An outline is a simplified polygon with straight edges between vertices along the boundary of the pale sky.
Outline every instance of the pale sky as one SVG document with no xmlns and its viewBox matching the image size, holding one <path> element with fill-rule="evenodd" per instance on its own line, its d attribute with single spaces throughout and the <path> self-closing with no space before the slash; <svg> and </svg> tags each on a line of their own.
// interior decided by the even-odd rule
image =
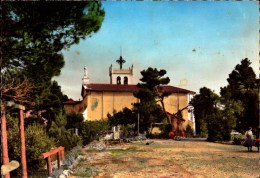
<svg viewBox="0 0 260 178">
<path fill-rule="evenodd" d="M 135 84 L 141 79 L 140 71 L 150 67 L 160 69 L 165 69 L 170 80 L 170 85 L 187 89 L 199 93 L 199 89 L 205 86 L 213 90 L 218 94 L 221 87 L 226 86 L 228 76 L 234 68 L 242 59 L 247 58 L 253 63 L 251 65 L 258 77 L 259 69 L 259 36 L 258 32 L 259 28 L 259 6 L 257 2 L 185 2 L 169 2 L 165 1 L 155 2 L 148 1 L 138 2 L 114 2 L 110 1 L 101 3 L 106 13 L 104 21 L 100 30 L 85 40 L 81 40 L 79 44 L 72 46 L 69 50 L 63 51 L 66 64 L 62 70 L 60 76 L 54 78 L 61 86 L 63 93 L 75 100 L 82 99 L 81 95 L 82 78 L 84 73 L 83 68 L 87 66 L 91 83 L 109 83 L 109 67 L 112 63 L 113 68 L 120 68 L 116 61 L 120 56 L 120 48 L 122 48 L 122 56 L 126 61 L 122 68 L 129 68 L 133 63 L 134 69 Z M 187 86 L 180 86 L 180 80 L 187 80 Z"/>
</svg>

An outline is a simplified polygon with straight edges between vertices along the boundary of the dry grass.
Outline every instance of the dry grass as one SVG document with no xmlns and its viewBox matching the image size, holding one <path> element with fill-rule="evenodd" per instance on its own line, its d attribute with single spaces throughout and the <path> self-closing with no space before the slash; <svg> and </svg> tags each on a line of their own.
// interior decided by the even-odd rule
<svg viewBox="0 0 260 178">
<path fill-rule="evenodd" d="M 144 144 L 147 142 L 137 142 L 126 144 L 115 145 L 104 151 L 93 151 L 89 152 L 87 149 L 83 149 L 86 160 L 80 163 L 74 171 L 76 177 L 115 178 L 168 178 L 174 177 L 179 178 L 238 178 L 260 178 L 260 154 L 256 150 L 253 152 L 247 152 L 246 148 L 242 146 L 232 145 L 228 145 L 215 143 L 192 141 L 153 140 L 155 141 L 148 145 Z"/>
</svg>

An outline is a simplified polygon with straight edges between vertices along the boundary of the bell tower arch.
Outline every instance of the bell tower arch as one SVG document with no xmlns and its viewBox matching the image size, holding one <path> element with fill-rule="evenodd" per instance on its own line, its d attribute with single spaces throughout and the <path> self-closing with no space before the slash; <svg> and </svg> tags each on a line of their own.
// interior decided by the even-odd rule
<svg viewBox="0 0 260 178">
<path fill-rule="evenodd" d="M 119 68 L 115 69 L 114 70 L 111 63 L 111 66 L 109 68 L 110 84 L 114 84 L 123 85 L 133 84 L 133 65 L 127 69 L 125 69 L 123 68 L 123 64 L 126 62 L 121 55 L 120 55 L 119 59 L 115 61 L 119 64 Z"/>
</svg>

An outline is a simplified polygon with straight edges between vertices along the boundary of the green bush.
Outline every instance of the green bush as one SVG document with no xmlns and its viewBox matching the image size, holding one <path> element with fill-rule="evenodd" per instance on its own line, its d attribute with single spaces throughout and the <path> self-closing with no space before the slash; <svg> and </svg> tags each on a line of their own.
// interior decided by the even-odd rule
<svg viewBox="0 0 260 178">
<path fill-rule="evenodd" d="M 162 132 L 158 135 L 154 135 L 151 137 L 156 138 L 156 137 L 159 138 L 157 137 L 162 138 L 169 138 L 169 133 L 172 129 L 172 125 L 170 124 L 165 123 L 165 124 L 160 125 L 159 127 L 161 131 Z"/>
<path fill-rule="evenodd" d="M 79 129 L 81 126 L 84 120 L 83 115 L 78 113 L 69 113 L 71 114 L 67 114 L 66 117 L 67 118 L 66 129 L 73 129 L 71 128 L 75 129 L 75 128 Z"/>
<path fill-rule="evenodd" d="M 135 126 L 134 124 L 128 124 L 126 125 L 122 125 L 120 128 L 123 138 L 125 138 L 134 137 L 134 133 L 133 135 Z"/>
<path fill-rule="evenodd" d="M 39 155 L 52 149 L 55 145 L 54 139 L 50 138 L 44 130 L 42 126 L 38 124 L 32 124 L 34 125 L 30 125 L 25 129 L 26 141 L 26 151 L 27 161 L 31 167 L 33 167 L 39 163 L 42 161 L 40 160 L 39 159 Z"/>
<path fill-rule="evenodd" d="M 241 145 L 245 138 L 244 139 L 244 135 L 240 134 L 242 135 L 231 135 L 231 140 L 233 143 L 233 144 L 237 145 Z"/>
<path fill-rule="evenodd" d="M 61 113 L 60 113 L 55 117 L 55 121 L 53 122 L 52 123 L 51 127 L 49 130 L 49 135 L 53 138 L 54 138 L 57 145 L 65 147 L 65 150 L 70 150 L 76 146 L 82 144 L 82 138 L 74 133 L 74 129 L 69 129 L 68 131 L 65 127 L 67 123 L 67 119 L 66 116 Z"/>
<path fill-rule="evenodd" d="M 109 126 L 108 122 L 104 120 L 99 120 L 101 121 L 87 121 L 83 122 L 81 128 L 79 129 L 79 133 L 83 140 L 83 144 L 85 145 L 93 141 L 98 139 L 103 132 L 109 130 Z"/>
<path fill-rule="evenodd" d="M 46 164 L 44 160 L 40 160 L 39 158 L 40 154 L 48 151 L 52 148 L 56 146 L 55 145 L 54 139 L 50 138 L 43 127 L 39 124 L 33 123 L 35 124 L 29 125 L 25 128 L 26 155 L 27 161 L 27 163 L 28 173 L 32 171 L 33 170 L 37 170 L 41 168 L 42 166 Z M 18 118 L 14 118 L 9 115 L 7 115 L 8 147 L 9 155 L 9 159 L 12 160 L 16 160 L 20 162 L 21 156 L 21 149 L 19 129 L 19 120 Z M 17 170 L 11 171 L 12 175 L 19 177 L 21 171 L 21 167 L 20 166 Z"/>
<path fill-rule="evenodd" d="M 194 135 L 194 131 L 190 125 L 188 124 L 185 131 L 185 135 L 188 137 L 193 137 Z"/>
</svg>

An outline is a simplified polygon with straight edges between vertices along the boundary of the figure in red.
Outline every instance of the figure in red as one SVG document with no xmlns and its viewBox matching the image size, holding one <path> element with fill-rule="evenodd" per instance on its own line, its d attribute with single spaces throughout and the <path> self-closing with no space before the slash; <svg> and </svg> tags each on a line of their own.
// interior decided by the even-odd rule
<svg viewBox="0 0 260 178">
<path fill-rule="evenodd" d="M 174 132 L 172 131 L 169 132 L 169 137 L 172 138 L 174 137 Z"/>
<path fill-rule="evenodd" d="M 181 137 L 184 137 L 185 135 L 184 131 L 181 131 L 180 134 Z"/>
</svg>

